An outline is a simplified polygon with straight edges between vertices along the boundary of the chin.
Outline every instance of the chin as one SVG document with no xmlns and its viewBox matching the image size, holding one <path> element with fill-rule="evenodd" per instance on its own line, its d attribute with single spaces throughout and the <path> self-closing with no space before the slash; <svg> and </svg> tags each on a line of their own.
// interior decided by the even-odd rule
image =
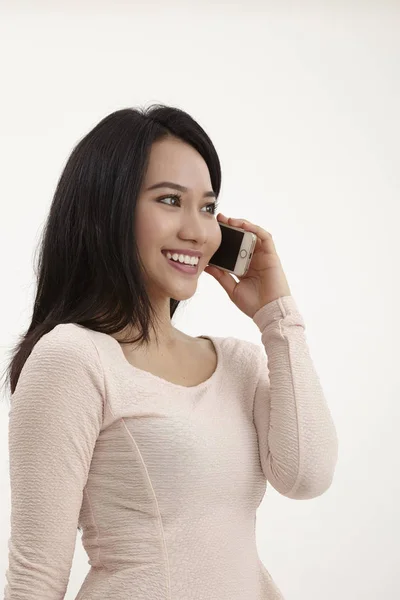
<svg viewBox="0 0 400 600">
<path fill-rule="evenodd" d="M 187 282 L 182 285 L 173 286 L 169 285 L 164 287 L 164 289 L 169 297 L 173 298 L 178 301 L 182 301 L 186 300 L 190 298 L 195 294 L 197 286 L 197 278 L 193 278 L 192 282 Z"/>
</svg>

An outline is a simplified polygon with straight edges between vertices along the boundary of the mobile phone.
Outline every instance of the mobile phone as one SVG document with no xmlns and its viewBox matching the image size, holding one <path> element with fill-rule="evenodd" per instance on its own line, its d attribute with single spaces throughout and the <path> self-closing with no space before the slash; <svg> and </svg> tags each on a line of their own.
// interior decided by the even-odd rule
<svg viewBox="0 0 400 600">
<path fill-rule="evenodd" d="M 229 272 L 239 277 L 245 275 L 249 268 L 251 259 L 257 239 L 257 237 L 254 233 L 246 231 L 241 228 L 230 226 L 219 222 L 222 236 L 220 245 L 209 261 L 209 266 L 215 266 L 222 270 Z"/>
</svg>

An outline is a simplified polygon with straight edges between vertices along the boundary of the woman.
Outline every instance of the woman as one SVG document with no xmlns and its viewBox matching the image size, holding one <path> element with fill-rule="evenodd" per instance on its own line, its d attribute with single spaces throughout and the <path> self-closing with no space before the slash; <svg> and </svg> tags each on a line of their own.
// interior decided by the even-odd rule
<svg viewBox="0 0 400 600">
<path fill-rule="evenodd" d="M 264 496 L 267 480 L 281 495 L 296 499 L 316 498 L 330 487 L 337 459 L 337 435 L 305 338 L 305 326 L 291 293 L 270 233 L 246 220 L 215 216 L 221 181 L 220 162 L 209 136 L 188 114 L 176 108 L 158 105 L 145 109 L 122 109 L 104 118 L 75 147 L 59 180 L 45 229 L 40 258 L 37 290 L 31 324 L 16 348 L 8 372 L 12 396 L 9 425 L 10 476 L 12 512 L 5 600 L 64 597 L 70 574 L 78 526 L 91 567 L 75 600 L 276 600 L 284 597 L 258 557 L 255 536 L 256 511 Z M 260 346 L 234 337 L 188 336 L 174 327 L 171 320 L 180 302 L 192 297 L 202 270 L 216 278 L 234 304 L 260 328 Z M 258 237 L 249 271 L 238 282 L 228 273 L 206 265 L 221 243 L 219 221 L 250 230 Z M 177 269 L 172 261 L 195 261 L 193 254 L 200 258 L 190 274 Z"/>
</svg>

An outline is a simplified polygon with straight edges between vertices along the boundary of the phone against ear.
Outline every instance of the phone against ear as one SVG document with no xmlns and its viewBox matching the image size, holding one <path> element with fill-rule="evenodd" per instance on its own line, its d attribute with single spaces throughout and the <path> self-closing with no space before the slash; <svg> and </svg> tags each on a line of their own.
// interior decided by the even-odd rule
<svg viewBox="0 0 400 600">
<path fill-rule="evenodd" d="M 231 273 L 239 277 L 245 275 L 248 270 L 255 245 L 258 237 L 253 233 L 246 231 L 241 228 L 231 226 L 218 222 L 222 235 L 221 244 L 208 263 L 211 266 L 215 266 L 223 270 Z"/>
</svg>

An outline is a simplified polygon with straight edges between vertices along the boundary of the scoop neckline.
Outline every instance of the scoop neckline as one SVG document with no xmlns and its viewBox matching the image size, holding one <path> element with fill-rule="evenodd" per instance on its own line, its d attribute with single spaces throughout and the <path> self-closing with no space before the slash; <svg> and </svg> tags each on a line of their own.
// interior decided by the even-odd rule
<svg viewBox="0 0 400 600">
<path fill-rule="evenodd" d="M 196 339 L 201 338 L 210 340 L 214 347 L 217 358 L 217 364 L 213 373 L 205 380 L 194 386 L 188 386 L 177 384 L 157 375 L 133 365 L 127 360 L 120 344 L 114 337 L 109 336 L 117 345 L 122 359 L 128 368 L 138 373 L 142 376 L 159 383 L 176 389 L 188 391 L 196 391 L 211 384 L 217 377 L 221 368 L 222 356 L 219 345 L 215 336 L 211 335 L 201 335 L 196 337 Z"/>
</svg>

